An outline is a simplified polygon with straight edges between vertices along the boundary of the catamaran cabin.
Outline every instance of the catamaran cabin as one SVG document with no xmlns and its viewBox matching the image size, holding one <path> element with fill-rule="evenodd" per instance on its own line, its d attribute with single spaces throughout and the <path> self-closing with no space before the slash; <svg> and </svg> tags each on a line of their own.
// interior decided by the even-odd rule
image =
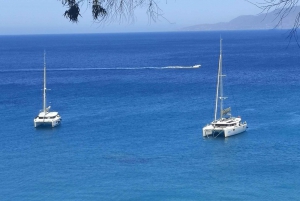
<svg viewBox="0 0 300 201">
<path fill-rule="evenodd" d="M 231 126 L 237 126 L 241 125 L 241 118 L 227 118 L 229 119 L 224 118 L 221 120 L 219 120 L 215 122 L 212 122 L 212 126 L 216 127 L 223 128 Z"/>
</svg>

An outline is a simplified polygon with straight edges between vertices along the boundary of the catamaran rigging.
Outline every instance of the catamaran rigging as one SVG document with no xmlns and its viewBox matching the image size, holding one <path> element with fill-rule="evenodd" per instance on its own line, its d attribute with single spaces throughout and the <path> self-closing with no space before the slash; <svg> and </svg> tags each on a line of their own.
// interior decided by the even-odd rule
<svg viewBox="0 0 300 201">
<path fill-rule="evenodd" d="M 46 107 L 46 90 L 47 92 L 46 83 L 46 54 L 44 51 L 44 74 L 43 93 L 43 108 L 39 115 L 34 118 L 34 127 L 37 127 L 43 125 L 49 125 L 53 127 L 60 125 L 61 121 L 61 118 L 58 112 L 50 112 L 50 110 L 51 106 Z"/>
<path fill-rule="evenodd" d="M 242 123 L 240 117 L 232 117 L 231 114 L 231 107 L 230 107 L 223 109 L 223 101 L 228 98 L 223 96 L 223 77 L 226 76 L 222 74 L 222 39 L 220 39 L 220 50 L 219 63 L 217 81 L 216 93 L 215 108 L 214 117 L 214 121 L 207 125 L 203 128 L 203 136 L 215 135 L 216 133 L 218 137 L 220 134 L 224 134 L 224 137 L 227 137 L 238 134 L 245 131 L 247 127 L 247 123 L 245 122 Z M 218 106 L 220 107 L 220 118 L 218 119 L 217 120 Z"/>
</svg>

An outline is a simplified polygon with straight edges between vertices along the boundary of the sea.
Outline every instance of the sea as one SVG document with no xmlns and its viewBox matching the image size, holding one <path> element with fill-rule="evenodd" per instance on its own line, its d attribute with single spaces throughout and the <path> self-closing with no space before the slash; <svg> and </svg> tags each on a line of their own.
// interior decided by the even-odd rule
<svg viewBox="0 0 300 201">
<path fill-rule="evenodd" d="M 7 201 L 29 200 L 34 201 L 51 201 L 55 200 L 70 201 L 170 201 L 229 200 L 300 200 L 300 50 L 295 39 L 288 40 L 288 30 L 262 31 L 182 32 L 51 35 L 22 35 L 0 36 L 0 137 L 0 200 Z M 215 103 L 217 75 L 220 51 L 220 37 L 223 41 L 223 53 L 224 93 L 227 98 L 224 102 L 224 107 L 231 107 L 233 116 L 241 116 L 248 124 L 247 132 L 227 138 L 202 137 L 202 128 L 213 120 Z M 47 84 L 47 105 L 51 105 L 51 111 L 58 111 L 62 118 L 62 124 L 54 128 L 34 128 L 33 120 L 42 108 L 44 52 L 46 52 Z M 199 63 L 201 68 L 191 68 Z"/>
</svg>

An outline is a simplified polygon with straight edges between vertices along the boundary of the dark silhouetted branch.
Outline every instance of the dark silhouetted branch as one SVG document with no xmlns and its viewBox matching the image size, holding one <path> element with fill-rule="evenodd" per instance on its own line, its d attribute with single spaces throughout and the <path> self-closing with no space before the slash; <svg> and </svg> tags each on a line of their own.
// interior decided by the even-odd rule
<svg viewBox="0 0 300 201">
<path fill-rule="evenodd" d="M 134 13 L 135 9 L 139 8 L 146 7 L 146 14 L 148 15 L 149 21 L 157 21 L 159 17 L 162 17 L 163 15 L 162 11 L 155 0 L 60 0 L 64 6 L 68 7 L 68 8 L 63 15 L 72 22 L 78 23 L 78 16 L 80 16 L 80 8 L 82 4 L 86 4 L 91 7 L 93 19 L 95 22 L 102 23 L 109 23 L 115 21 L 122 22 L 127 21 L 125 22 L 130 22 L 134 21 Z"/>
<path fill-rule="evenodd" d="M 276 12 L 276 18 L 278 22 L 275 28 L 279 26 L 283 23 L 283 19 L 287 17 L 295 8 L 297 5 L 298 7 L 299 0 L 264 0 L 260 2 L 255 2 L 255 3 L 248 0 L 245 0 L 253 4 L 262 9 L 262 12 L 267 13 L 268 13 L 273 10 L 277 11 Z M 299 43 L 298 42 L 298 35 L 297 31 L 300 25 L 300 13 L 298 13 L 295 19 L 294 24 L 290 31 L 288 35 L 290 42 L 293 37 L 296 41 L 299 47 L 300 47 Z"/>
</svg>

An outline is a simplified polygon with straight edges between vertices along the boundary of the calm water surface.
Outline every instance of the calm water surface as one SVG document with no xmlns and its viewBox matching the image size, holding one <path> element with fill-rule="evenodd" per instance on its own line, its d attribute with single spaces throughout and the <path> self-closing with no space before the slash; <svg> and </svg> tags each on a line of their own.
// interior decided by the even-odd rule
<svg viewBox="0 0 300 201">
<path fill-rule="evenodd" d="M 299 200 L 300 172 L 300 137 L 299 133 L 300 111 L 299 97 L 300 49 L 292 42 L 288 48 L 285 32 L 273 31 L 251 31 L 253 32 L 155 33 L 127 34 L 1 36 L 0 41 L 0 109 L 1 113 L 0 172 L 0 200 L 126 200 Z M 225 76 L 224 81 L 224 92 L 228 97 L 224 106 L 232 106 L 232 115 L 239 115 L 248 122 L 248 132 L 228 138 L 202 138 L 202 127 L 213 120 L 220 33 L 223 39 L 223 65 Z M 47 50 L 47 63 L 48 101 L 54 111 L 59 111 L 63 119 L 62 126 L 51 129 L 34 129 L 33 119 L 42 107 L 43 50 Z M 187 69 L 165 68 L 175 66 L 191 66 L 201 64 L 200 69 Z"/>
</svg>

